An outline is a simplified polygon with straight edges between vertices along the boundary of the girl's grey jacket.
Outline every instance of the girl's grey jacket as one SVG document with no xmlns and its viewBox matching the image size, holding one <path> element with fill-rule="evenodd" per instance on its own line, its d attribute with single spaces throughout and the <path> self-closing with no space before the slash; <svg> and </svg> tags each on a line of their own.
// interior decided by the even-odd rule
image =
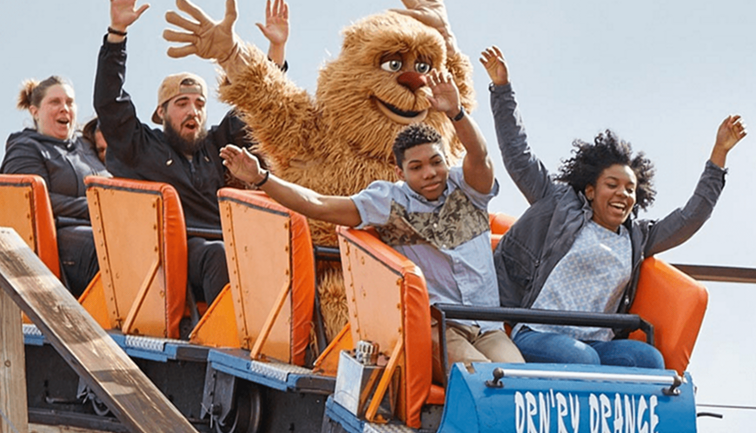
<svg viewBox="0 0 756 433">
<path fill-rule="evenodd" d="M 511 84 L 496 86 L 492 84 L 490 88 L 491 102 L 498 142 L 505 166 L 512 179 L 531 205 L 505 235 L 493 253 L 497 274 L 501 305 L 505 307 L 518 307 L 529 308 L 534 302 L 551 272 L 572 246 L 581 229 L 592 217 L 592 209 L 583 193 L 577 192 L 567 184 L 552 180 L 545 166 L 531 151 Z M 691 237 L 710 216 L 724 186 L 725 170 L 708 160 L 692 196 L 683 208 L 678 208 L 662 219 L 656 220 L 633 219 L 633 215 L 624 223 L 630 233 L 632 245 L 632 277 L 625 290 L 617 312 L 626 313 L 635 297 L 641 263 L 645 258 L 679 245 Z"/>
</svg>

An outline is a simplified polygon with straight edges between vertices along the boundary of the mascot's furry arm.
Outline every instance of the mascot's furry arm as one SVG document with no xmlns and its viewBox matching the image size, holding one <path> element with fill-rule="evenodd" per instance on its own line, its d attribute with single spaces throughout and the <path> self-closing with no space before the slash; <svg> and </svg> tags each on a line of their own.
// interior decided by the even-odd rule
<svg viewBox="0 0 756 433">
<path fill-rule="evenodd" d="M 226 62 L 219 62 L 228 75 L 221 79 L 220 95 L 222 100 L 235 106 L 243 119 L 252 129 L 255 140 L 260 143 L 287 144 L 288 149 L 277 146 L 265 146 L 264 153 L 276 173 L 286 168 L 280 165 L 288 160 L 294 160 L 299 156 L 308 155 L 308 159 L 314 157 L 321 156 L 322 150 L 310 147 L 310 134 L 319 129 L 317 108 L 315 103 L 305 90 L 298 87 L 260 50 L 256 46 L 249 44 L 240 44 L 235 55 Z"/>
<path fill-rule="evenodd" d="M 313 101 L 307 94 L 292 83 L 269 63 L 264 55 L 253 45 L 244 44 L 233 32 L 233 24 L 236 19 L 236 5 L 234 0 L 227 0 L 225 19 L 218 24 L 186 0 L 177 0 L 177 7 L 194 18 L 198 23 L 190 22 L 172 11 L 167 14 L 168 21 L 190 32 L 179 39 L 177 32 L 167 31 L 164 35 L 169 41 L 190 43 L 188 47 L 169 48 L 169 56 L 178 57 L 193 54 L 218 61 L 230 79 L 224 82 L 220 89 L 221 99 L 238 107 L 277 173 L 288 164 L 295 165 L 330 159 L 336 149 L 313 142 L 309 135 L 326 133 L 333 127 L 327 119 L 323 125 L 323 115 L 344 113 L 337 109 L 329 111 L 331 101 L 322 99 L 321 88 L 336 85 L 337 79 L 331 79 L 327 70 L 321 71 L 317 101 Z M 472 67 L 468 58 L 459 52 L 448 22 L 445 8 L 441 0 L 402 0 L 409 9 L 393 11 L 417 20 L 437 30 L 446 46 L 433 67 L 451 72 L 460 91 L 460 98 L 467 111 L 472 111 L 475 105 L 471 77 Z M 390 162 L 393 160 L 390 148 L 394 135 L 404 124 L 396 123 L 390 129 L 391 134 L 375 134 L 374 127 L 365 126 L 363 117 L 346 129 L 361 129 L 370 140 L 359 139 L 352 145 L 356 153 Z M 348 45 L 355 42 L 362 45 L 357 49 L 369 47 L 371 41 L 358 34 L 373 33 L 375 23 L 368 19 L 345 30 L 344 48 L 336 63 L 349 54 Z M 382 31 L 404 32 L 402 38 L 414 38 L 427 31 L 410 24 L 411 30 L 401 28 L 408 21 L 395 19 L 392 23 L 381 22 Z M 452 162 L 459 156 L 462 147 L 454 136 L 450 124 L 441 131 L 447 141 Z M 378 39 L 387 42 L 384 50 L 401 49 L 412 49 L 417 40 L 391 44 L 390 35 Z M 377 70 L 379 58 L 362 59 L 362 65 L 346 64 L 350 66 L 367 66 Z M 401 109 L 429 108 L 404 102 Z M 359 116 L 376 115 L 360 110 Z M 374 97 L 363 93 L 359 95 L 362 99 Z M 348 79 L 356 81 L 353 72 Z M 379 143 L 385 136 L 387 141 Z"/>
</svg>

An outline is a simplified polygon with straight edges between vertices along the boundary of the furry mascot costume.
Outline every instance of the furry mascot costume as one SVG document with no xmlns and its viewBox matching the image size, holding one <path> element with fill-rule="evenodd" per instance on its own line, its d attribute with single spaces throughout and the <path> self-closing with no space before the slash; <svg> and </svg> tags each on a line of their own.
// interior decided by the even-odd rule
<svg viewBox="0 0 756 433">
<path fill-rule="evenodd" d="M 191 21 L 171 11 L 166 16 L 167 21 L 191 33 L 166 30 L 163 37 L 172 42 L 185 42 L 191 45 L 169 48 L 169 56 L 180 57 L 192 54 L 217 61 L 225 71 L 220 90 L 221 100 L 237 106 L 273 172 L 281 178 L 328 195 L 353 195 L 377 179 L 396 181 L 392 147 L 396 134 L 409 123 L 427 122 L 444 136 L 448 160 L 453 164 L 461 155 L 462 147 L 447 116 L 430 108 L 425 76 L 431 69 L 451 72 L 458 87 L 463 107 L 470 112 L 473 107 L 472 67 L 468 58 L 460 53 L 449 26 L 445 8 L 441 0 L 403 0 L 407 10 L 394 10 L 367 17 L 345 29 L 342 49 L 338 57 L 326 64 L 320 72 L 315 99 L 289 80 L 255 45 L 242 43 L 232 30 L 236 15 L 236 0 L 226 0 L 226 18 L 218 24 L 186 0 L 177 0 L 177 7 L 195 19 Z M 332 339 L 347 321 L 346 302 L 340 268 L 327 265 L 318 270 L 319 293 L 328 339 Z M 338 246 L 334 226 L 322 222 L 310 220 L 313 242 L 318 245 Z"/>
</svg>

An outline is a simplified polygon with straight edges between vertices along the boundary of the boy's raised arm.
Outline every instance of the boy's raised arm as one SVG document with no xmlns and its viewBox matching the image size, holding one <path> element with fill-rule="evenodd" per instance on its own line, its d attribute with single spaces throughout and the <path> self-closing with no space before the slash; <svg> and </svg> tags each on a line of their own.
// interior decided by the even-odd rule
<svg viewBox="0 0 756 433">
<path fill-rule="evenodd" d="M 358 226 L 361 222 L 361 217 L 354 202 L 348 197 L 323 195 L 304 187 L 280 179 L 260 167 L 258 159 L 246 150 L 233 145 L 227 145 L 221 149 L 220 155 L 224 160 L 224 164 L 234 176 L 246 182 L 254 184 L 282 205 L 309 218 L 317 219 L 327 222 L 351 227 Z"/>
<path fill-rule="evenodd" d="M 483 194 L 488 194 L 494 186 L 494 178 L 493 163 L 489 156 L 485 139 L 474 120 L 465 112 L 460 102 L 459 93 L 450 73 L 443 73 L 433 70 L 428 76 L 428 84 L 434 95 L 428 98 L 434 109 L 445 113 L 451 119 L 458 137 L 467 151 L 463 160 L 463 169 L 465 182 L 477 191 Z"/>
</svg>

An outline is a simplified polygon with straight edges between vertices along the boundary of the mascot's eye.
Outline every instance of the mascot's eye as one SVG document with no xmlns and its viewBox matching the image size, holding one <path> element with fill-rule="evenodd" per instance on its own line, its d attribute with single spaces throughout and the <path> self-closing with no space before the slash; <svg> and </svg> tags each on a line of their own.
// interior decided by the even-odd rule
<svg viewBox="0 0 756 433">
<path fill-rule="evenodd" d="M 415 64 L 415 68 L 417 72 L 423 74 L 427 74 L 431 69 L 431 65 L 427 63 L 423 62 L 418 62 Z"/>
<path fill-rule="evenodd" d="M 403 64 L 401 60 L 389 60 L 384 62 L 381 65 L 381 69 L 382 69 L 389 72 L 396 72 L 402 69 Z"/>
</svg>

